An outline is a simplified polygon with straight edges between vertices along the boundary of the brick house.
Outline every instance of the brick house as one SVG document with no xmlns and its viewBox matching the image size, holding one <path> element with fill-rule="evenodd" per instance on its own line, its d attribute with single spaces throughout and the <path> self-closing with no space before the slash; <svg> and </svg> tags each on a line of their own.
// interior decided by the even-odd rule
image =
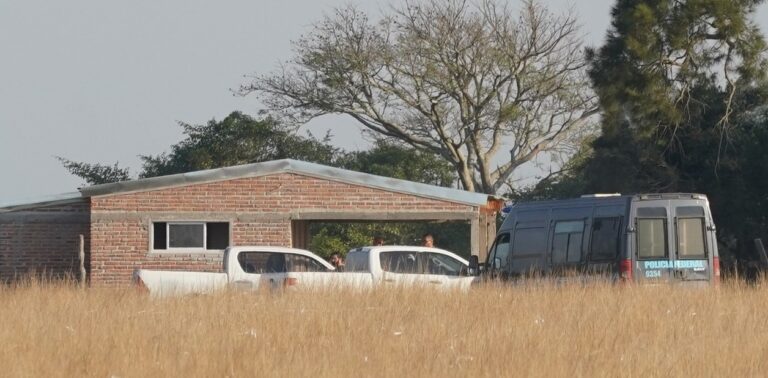
<svg viewBox="0 0 768 378">
<path fill-rule="evenodd" d="M 224 247 L 231 245 L 271 245 L 304 248 L 309 244 L 308 223 L 315 221 L 464 221 L 470 224 L 472 253 L 483 256 L 495 234 L 495 216 L 501 201 L 487 195 L 394 179 L 293 160 L 274 161 L 85 187 L 76 192 L 27 203 L 0 205 L 0 280 L 8 281 L 30 273 L 58 276 L 77 275 L 79 268 L 80 235 L 83 235 L 84 262 L 89 282 L 96 286 L 129 284 L 134 268 L 208 271 L 220 271 Z"/>
</svg>

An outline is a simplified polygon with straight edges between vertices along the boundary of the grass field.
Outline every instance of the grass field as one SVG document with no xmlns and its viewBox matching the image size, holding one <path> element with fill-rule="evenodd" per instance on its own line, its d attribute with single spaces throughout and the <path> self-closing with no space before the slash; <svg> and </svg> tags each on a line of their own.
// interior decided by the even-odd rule
<svg viewBox="0 0 768 378">
<path fill-rule="evenodd" d="M 689 289 L 672 287 L 556 286 L 544 284 L 510 287 L 491 286 L 478 288 L 469 294 L 397 289 L 368 292 L 256 293 L 223 292 L 215 295 L 155 300 L 129 289 L 89 289 L 84 291 L 65 285 L 30 283 L 0 290 L 0 375 L 11 377 L 86 376 L 108 377 L 181 376 L 240 377 L 263 376 L 584 376 L 765 376 L 768 372 L 768 286 L 723 285 L 716 289 Z"/>
</svg>

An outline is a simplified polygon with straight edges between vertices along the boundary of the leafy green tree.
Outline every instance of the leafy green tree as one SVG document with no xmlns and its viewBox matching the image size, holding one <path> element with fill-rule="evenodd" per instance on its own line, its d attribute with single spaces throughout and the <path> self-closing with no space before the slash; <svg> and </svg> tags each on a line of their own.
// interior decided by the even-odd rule
<svg viewBox="0 0 768 378">
<path fill-rule="evenodd" d="M 342 8 L 315 24 L 312 32 L 295 42 L 296 56 L 276 74 L 257 77 L 254 81 L 241 87 L 241 94 L 257 93 L 275 114 L 298 124 L 325 114 L 342 114 L 352 117 L 375 136 L 396 139 L 419 150 L 438 156 L 450 163 L 462 187 L 469 191 L 495 193 L 508 183 L 516 169 L 542 154 L 563 152 L 584 134 L 597 108 L 584 71 L 585 63 L 577 21 L 569 15 L 557 16 L 535 1 L 523 1 L 519 15 L 501 2 L 490 0 L 472 2 L 461 0 L 420 0 L 406 3 L 383 16 L 381 22 L 371 22 L 368 15 L 353 7 Z"/>
<path fill-rule="evenodd" d="M 537 182 L 527 187 L 523 186 L 515 188 L 505 193 L 505 197 L 514 202 L 523 201 L 572 198 L 577 197 L 586 192 L 590 179 L 584 174 L 585 166 L 591 162 L 593 150 L 592 145 L 595 139 L 594 137 L 585 139 L 580 147 L 559 170 L 547 173 L 541 177 L 537 177 Z"/>
<path fill-rule="evenodd" d="M 378 140 L 370 150 L 349 152 L 339 161 L 339 165 L 346 169 L 417 182 L 446 187 L 452 186 L 455 181 L 455 173 L 451 166 L 438 156 L 420 151 L 410 147 L 392 141 Z"/>
<path fill-rule="evenodd" d="M 764 78 L 766 65 L 763 55 L 765 43 L 757 27 L 750 19 L 758 0 L 618 0 L 612 11 L 613 20 L 605 43 L 599 50 L 590 52 L 590 75 L 603 112 L 602 135 L 594 142 L 594 157 L 586 167 L 585 174 L 593 178 L 590 188 L 596 190 L 621 191 L 669 191 L 691 187 L 690 179 L 705 170 L 716 170 L 729 151 L 729 136 L 733 129 L 733 115 L 744 110 L 737 99 Z M 690 157 L 703 153 L 699 160 Z"/>
<path fill-rule="evenodd" d="M 768 244 L 768 169 L 768 161 L 765 147 L 768 143 L 768 86 L 764 86 L 762 97 L 762 105 L 739 115 L 736 120 L 735 131 L 732 136 L 735 152 L 722 165 L 716 178 L 713 173 L 700 178 L 701 183 L 710 180 L 710 184 L 706 186 L 718 227 L 718 234 L 728 248 L 725 252 L 740 260 L 758 260 L 752 240 L 760 237 Z"/>
<path fill-rule="evenodd" d="M 145 178 L 236 165 L 288 158 L 335 166 L 335 162 L 344 152 L 330 144 L 328 134 L 322 140 L 312 136 L 302 137 L 283 129 L 272 119 L 259 120 L 239 112 L 233 112 L 221 121 L 212 120 L 203 125 L 193 125 L 180 123 L 186 137 L 178 143 L 171 146 L 171 152 L 157 155 L 141 156 L 144 166 L 138 177 Z M 75 162 L 62 158 L 58 158 L 69 172 L 80 177 L 90 184 L 108 183 L 130 179 L 129 170 L 125 168 L 120 168 L 117 164 L 113 166 Z"/>
<path fill-rule="evenodd" d="M 129 180 L 131 176 L 128 168 L 120 168 L 118 162 L 111 166 L 102 164 L 92 164 L 72 161 L 62 157 L 56 157 L 70 173 L 83 179 L 90 185 L 94 185 Z"/>
<path fill-rule="evenodd" d="M 744 232 L 756 235 L 758 227 L 746 232 L 748 224 L 765 224 L 764 217 L 749 210 L 764 202 L 749 189 L 762 187 L 761 163 L 752 156 L 763 149 L 765 122 L 744 118 L 766 105 L 766 67 L 764 39 L 751 18 L 758 0 L 618 0 L 612 11 L 612 22 L 605 44 L 598 50 L 590 51 L 590 75 L 602 109 L 601 134 L 591 145 L 590 157 L 570 176 L 570 183 L 576 182 L 587 192 L 702 192 L 709 196 L 716 222 L 720 225 L 718 233 L 722 239 L 738 239 L 742 247 L 752 240 Z M 722 250 L 725 255 L 737 252 Z"/>
<path fill-rule="evenodd" d="M 340 151 L 329 144 L 329 136 L 319 140 L 310 135 L 305 138 L 284 130 L 272 119 L 257 120 L 240 112 L 234 112 L 220 121 L 212 120 L 204 125 L 179 124 L 184 128 L 185 139 L 171 147 L 171 153 L 152 156 L 142 156 L 143 170 L 139 177 L 150 177 L 266 161 L 288 158 L 333 165 Z"/>
<path fill-rule="evenodd" d="M 470 256 L 470 225 L 465 222 L 443 222 L 439 223 L 417 222 L 389 222 L 333 223 L 317 222 L 310 225 L 311 240 L 309 249 L 322 257 L 327 258 L 334 253 L 346 254 L 351 248 L 372 245 L 373 237 L 381 237 L 386 245 L 420 245 L 424 234 L 429 233 L 434 236 L 437 247 L 449 250 L 465 257 Z"/>
</svg>

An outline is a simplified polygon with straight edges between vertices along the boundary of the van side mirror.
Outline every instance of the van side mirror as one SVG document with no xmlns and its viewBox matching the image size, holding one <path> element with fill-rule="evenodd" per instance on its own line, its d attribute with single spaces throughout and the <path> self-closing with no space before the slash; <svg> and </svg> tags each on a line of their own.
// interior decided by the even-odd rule
<svg viewBox="0 0 768 378">
<path fill-rule="evenodd" d="M 479 257 L 476 255 L 471 255 L 469 258 L 469 262 L 468 275 L 472 276 L 476 276 L 480 274 L 479 267 Z"/>
</svg>

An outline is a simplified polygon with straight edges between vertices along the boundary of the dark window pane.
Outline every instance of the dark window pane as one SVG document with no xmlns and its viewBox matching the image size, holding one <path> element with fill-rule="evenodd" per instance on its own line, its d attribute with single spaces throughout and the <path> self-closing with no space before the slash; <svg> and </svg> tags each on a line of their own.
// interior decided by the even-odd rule
<svg viewBox="0 0 768 378">
<path fill-rule="evenodd" d="M 166 232 L 167 222 L 154 222 L 153 225 L 153 249 L 158 250 L 165 250 L 167 245 L 167 237 Z"/>
<path fill-rule="evenodd" d="M 637 232 L 638 254 L 638 258 L 659 258 L 667 256 L 666 233 L 666 221 L 663 219 L 637 219 Z"/>
<path fill-rule="evenodd" d="M 584 221 L 566 221 L 564 222 L 557 222 L 555 226 L 555 234 L 564 233 L 582 233 L 584 228 Z"/>
<path fill-rule="evenodd" d="M 169 224 L 168 230 L 169 244 L 169 248 L 204 248 L 204 224 Z"/>
<path fill-rule="evenodd" d="M 357 252 L 349 253 L 346 258 L 344 270 L 347 272 L 369 272 L 369 252 L 364 251 L 362 252 Z"/>
<path fill-rule="evenodd" d="M 270 254 L 266 262 L 265 270 L 264 268 L 265 273 L 277 273 L 286 272 L 285 259 L 285 255 L 281 253 L 270 253 Z"/>
<path fill-rule="evenodd" d="M 489 263 L 493 268 L 502 270 L 506 270 L 507 265 L 508 261 L 510 238 L 510 234 L 504 233 L 498 237 L 493 248 L 489 257 Z"/>
<path fill-rule="evenodd" d="M 583 237 L 584 221 L 561 221 L 555 223 L 552 247 L 552 262 L 554 265 L 568 263 L 576 263 L 580 262 L 581 256 L 581 244 Z"/>
<path fill-rule="evenodd" d="M 552 251 L 552 264 L 561 264 L 565 262 L 567 253 L 568 245 L 568 233 L 564 234 L 555 234 L 553 238 Z"/>
<path fill-rule="evenodd" d="M 515 233 L 513 253 L 514 256 L 523 255 L 540 255 L 545 253 L 547 244 L 546 240 L 547 234 L 547 228 L 528 228 L 526 229 L 517 229 Z"/>
<path fill-rule="evenodd" d="M 238 255 L 238 261 L 242 269 L 247 273 L 263 274 L 264 273 L 277 273 L 285 271 L 285 265 L 284 254 L 280 253 L 262 252 L 243 252 Z"/>
<path fill-rule="evenodd" d="M 381 269 L 388 272 L 410 274 L 419 273 L 417 258 L 417 254 L 414 252 L 382 252 L 380 256 Z"/>
<path fill-rule="evenodd" d="M 577 263 L 581 261 L 581 248 L 583 236 L 583 231 L 578 233 L 571 233 L 569 234 L 567 258 L 567 263 Z"/>
<path fill-rule="evenodd" d="M 315 260 L 303 255 L 291 254 L 287 256 L 287 272 L 325 272 L 329 271 L 327 268 Z"/>
<path fill-rule="evenodd" d="M 677 232 L 678 238 L 678 255 L 681 257 L 702 257 L 706 255 L 704 232 L 704 218 L 682 218 L 678 220 L 678 228 Z"/>
<path fill-rule="evenodd" d="M 211 222 L 206 224 L 207 229 L 206 232 L 206 249 L 226 249 L 229 245 L 229 223 L 225 222 Z"/>
<path fill-rule="evenodd" d="M 620 245 L 620 237 L 621 217 L 611 217 L 609 218 L 595 218 L 592 228 L 591 249 L 591 260 L 598 261 L 614 260 L 618 256 Z"/>
<path fill-rule="evenodd" d="M 238 255 L 238 261 L 242 269 L 247 273 L 263 273 L 266 265 L 267 258 L 269 257 L 269 253 L 251 252 L 243 252 Z"/>
<path fill-rule="evenodd" d="M 637 210 L 637 217 L 659 218 L 667 217 L 666 208 L 660 207 L 638 207 Z"/>
<path fill-rule="evenodd" d="M 449 256 L 437 253 L 426 253 L 426 273 L 436 275 L 458 276 L 462 273 L 462 269 L 465 265 L 461 262 Z"/>
<path fill-rule="evenodd" d="M 679 217 L 704 217 L 705 213 L 703 207 L 699 206 L 682 206 L 676 208 L 676 215 Z"/>
</svg>

